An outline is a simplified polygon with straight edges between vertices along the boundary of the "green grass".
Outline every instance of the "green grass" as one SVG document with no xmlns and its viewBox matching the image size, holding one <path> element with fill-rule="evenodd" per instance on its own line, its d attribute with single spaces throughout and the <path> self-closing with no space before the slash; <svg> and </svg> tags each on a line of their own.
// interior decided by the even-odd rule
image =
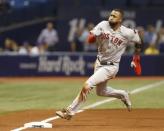
<svg viewBox="0 0 164 131">
<path fill-rule="evenodd" d="M 66 106 L 71 103 L 81 88 L 85 79 L 77 80 L 78 79 L 67 81 L 61 81 L 53 79 L 55 80 L 53 81 L 49 81 L 45 80 L 39 81 L 38 80 L 18 82 L 19 83 L 13 82 L 7 82 L 0 83 L 0 114 L 4 114 L 2 113 L 17 111 L 31 109 L 58 109 Z M 162 85 L 158 88 L 154 88 L 137 94 L 132 95 L 132 100 L 134 109 L 135 108 L 164 108 L 164 102 L 163 98 L 164 90 L 164 85 Z M 152 83 L 159 81 L 160 80 L 147 79 L 141 80 L 143 79 L 139 79 L 135 78 L 137 79 L 116 79 L 109 81 L 109 85 L 115 88 L 118 88 L 128 90 L 132 90 L 139 87 Z M 118 100 L 115 101 L 110 103 L 107 103 L 100 106 L 96 108 L 123 108 L 124 105 Z M 89 96 L 87 102 L 83 105 L 88 105 L 98 101 L 106 99 L 105 97 L 97 97 L 94 90 Z"/>
</svg>

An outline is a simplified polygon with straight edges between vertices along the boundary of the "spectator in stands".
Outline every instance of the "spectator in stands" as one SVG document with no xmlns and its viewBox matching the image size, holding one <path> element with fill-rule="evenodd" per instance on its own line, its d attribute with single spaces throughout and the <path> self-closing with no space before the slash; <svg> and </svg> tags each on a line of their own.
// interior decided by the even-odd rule
<svg viewBox="0 0 164 131">
<path fill-rule="evenodd" d="M 7 0 L 0 0 L 0 13 L 5 13 L 9 11 L 10 7 L 9 1 Z"/>
<path fill-rule="evenodd" d="M 0 47 L 0 53 L 3 53 L 3 48 Z"/>
<path fill-rule="evenodd" d="M 160 52 L 160 53 L 164 53 L 164 27 L 162 27 L 158 33 L 158 36 L 157 41 Z"/>
<path fill-rule="evenodd" d="M 71 51 L 74 52 L 82 52 L 84 50 L 83 47 L 83 42 L 79 40 L 81 39 L 79 39 L 82 34 L 83 30 L 83 29 L 78 27 L 76 30 L 75 35 L 72 41 L 70 41 L 71 47 Z"/>
<path fill-rule="evenodd" d="M 48 22 L 47 25 L 47 27 L 41 31 L 40 36 L 39 34 L 38 41 L 36 41 L 40 44 L 45 44 L 47 46 L 47 50 L 50 51 L 55 51 L 56 49 L 56 45 L 59 41 L 58 33 L 56 29 L 54 29 L 54 26 L 52 22 Z"/>
<path fill-rule="evenodd" d="M 5 53 L 12 52 L 17 52 L 18 51 L 18 47 L 17 43 L 13 40 L 9 38 L 6 38 L 4 44 L 4 51 Z"/>
<path fill-rule="evenodd" d="M 46 48 L 47 48 L 45 44 L 38 44 L 38 45 L 31 48 L 30 51 L 30 55 L 41 55 L 46 53 Z"/>
<path fill-rule="evenodd" d="M 164 27 L 162 27 L 158 33 L 158 39 L 157 40 L 158 44 L 162 44 L 163 43 L 164 45 Z"/>
<path fill-rule="evenodd" d="M 93 52 L 97 50 L 96 44 L 89 44 L 87 41 L 88 35 L 89 37 L 90 30 L 92 30 L 94 26 L 94 24 L 92 23 L 88 23 L 87 27 L 84 29 L 80 37 L 79 38 L 79 42 L 80 40 L 83 44 L 83 48 L 85 52 L 90 51 L 91 51 Z"/>
<path fill-rule="evenodd" d="M 145 50 L 144 54 L 147 55 L 158 55 L 159 54 L 159 50 L 157 49 L 155 44 L 150 44 L 148 48 Z"/>
<path fill-rule="evenodd" d="M 26 55 L 30 54 L 31 47 L 28 41 L 25 41 L 22 46 L 19 47 L 18 54 L 22 55 Z"/>
<path fill-rule="evenodd" d="M 40 51 L 38 47 L 39 46 L 36 46 L 32 47 L 30 51 L 30 55 L 40 55 Z"/>
<path fill-rule="evenodd" d="M 155 31 L 155 29 L 152 25 L 148 25 L 147 29 L 144 35 L 144 49 L 148 47 L 150 47 L 148 46 L 154 44 L 156 46 L 157 35 Z"/>
</svg>

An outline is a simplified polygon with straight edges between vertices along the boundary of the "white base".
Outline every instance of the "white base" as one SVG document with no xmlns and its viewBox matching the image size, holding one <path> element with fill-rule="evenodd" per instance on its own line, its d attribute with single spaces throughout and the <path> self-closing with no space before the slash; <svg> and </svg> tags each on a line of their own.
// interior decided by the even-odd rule
<svg viewBox="0 0 164 131">
<path fill-rule="evenodd" d="M 24 127 L 29 128 L 52 128 L 52 124 L 43 122 L 32 122 L 24 124 Z"/>
</svg>

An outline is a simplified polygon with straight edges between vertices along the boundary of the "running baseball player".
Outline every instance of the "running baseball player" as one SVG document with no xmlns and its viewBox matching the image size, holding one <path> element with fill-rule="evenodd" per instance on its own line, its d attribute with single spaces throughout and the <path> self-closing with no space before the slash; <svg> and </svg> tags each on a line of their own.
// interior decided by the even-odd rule
<svg viewBox="0 0 164 131">
<path fill-rule="evenodd" d="M 141 40 L 138 31 L 134 30 L 131 29 L 126 27 L 121 24 L 123 19 L 123 11 L 120 9 L 113 9 L 109 17 L 108 21 L 103 21 L 98 24 L 94 29 L 90 31 L 90 34 L 88 38 L 88 43 L 92 43 L 96 42 L 98 46 L 98 52 L 97 59 L 95 65 L 95 69 L 94 73 L 85 83 L 82 88 L 82 89 L 72 103 L 66 108 L 56 112 L 56 115 L 62 118 L 69 120 L 76 113 L 80 106 L 80 105 L 86 101 L 87 96 L 93 88 L 96 88 L 96 92 L 98 96 L 113 97 L 120 99 L 126 106 L 129 112 L 131 109 L 131 102 L 128 93 L 124 90 L 120 90 L 107 86 L 107 81 L 115 77 L 119 69 L 119 64 L 121 57 L 125 50 L 127 45 L 133 42 L 135 42 L 135 53 L 132 60 L 131 65 L 133 67 L 136 74 L 139 75 L 141 74 L 140 58 L 139 54 L 141 50 Z"/>
</svg>

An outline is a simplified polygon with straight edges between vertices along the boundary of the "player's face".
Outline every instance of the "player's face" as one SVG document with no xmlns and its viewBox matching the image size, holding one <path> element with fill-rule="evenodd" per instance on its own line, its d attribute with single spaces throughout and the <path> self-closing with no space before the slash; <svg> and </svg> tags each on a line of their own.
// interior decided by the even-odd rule
<svg viewBox="0 0 164 131">
<path fill-rule="evenodd" d="M 122 18 L 120 12 L 116 11 L 113 10 L 110 15 L 108 20 L 110 25 L 113 26 L 111 25 L 116 25 L 121 23 L 122 22 Z"/>
</svg>

